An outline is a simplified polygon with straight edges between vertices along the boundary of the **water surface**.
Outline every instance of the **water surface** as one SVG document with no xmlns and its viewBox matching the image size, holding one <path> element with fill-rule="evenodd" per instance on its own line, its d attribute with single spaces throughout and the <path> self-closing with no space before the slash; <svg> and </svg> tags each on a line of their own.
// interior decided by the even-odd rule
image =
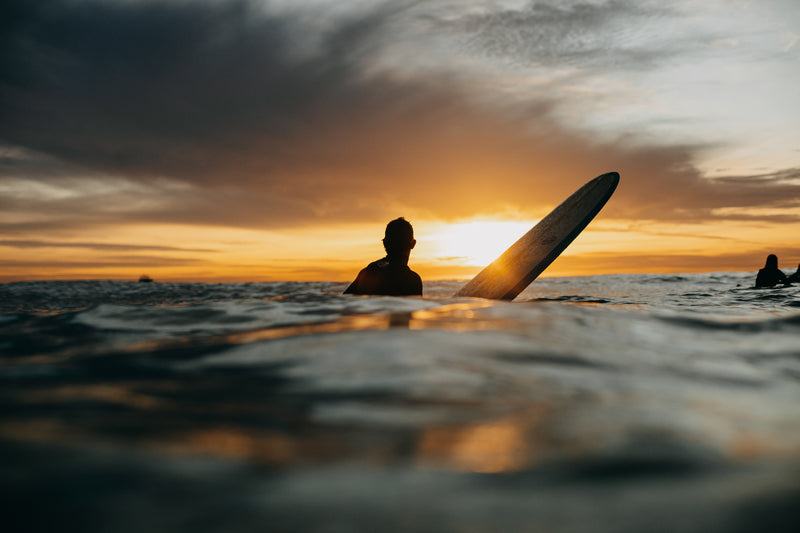
<svg viewBox="0 0 800 533">
<path fill-rule="evenodd" d="M 0 490 L 12 518 L 32 530 L 64 528 L 87 531 L 795 531 L 800 480 L 800 288 L 753 289 L 750 272 L 693 275 L 623 275 L 539 279 L 512 303 L 452 297 L 462 282 L 427 282 L 423 298 L 342 296 L 340 283 L 149 284 L 97 281 L 0 284 Z"/>
</svg>

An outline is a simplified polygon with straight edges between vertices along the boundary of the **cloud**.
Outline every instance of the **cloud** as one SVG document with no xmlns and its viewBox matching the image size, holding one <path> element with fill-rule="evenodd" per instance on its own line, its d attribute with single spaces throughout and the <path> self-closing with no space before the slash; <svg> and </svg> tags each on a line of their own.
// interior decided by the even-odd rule
<svg viewBox="0 0 800 533">
<path fill-rule="evenodd" d="M 114 256 L 106 258 L 87 260 L 63 260 L 59 259 L 43 261 L 31 260 L 16 260 L 0 259 L 0 271 L 7 270 L 20 272 L 58 269 L 62 270 L 75 269 L 95 269 L 99 270 L 111 268 L 155 268 L 194 265 L 206 265 L 204 261 L 200 259 L 157 256 L 145 256 L 134 255 L 130 256 Z"/>
<path fill-rule="evenodd" d="M 269 228 L 383 220 L 399 215 L 446 219 L 513 210 L 535 215 L 559 202 L 584 181 L 609 170 L 619 170 L 624 178 L 607 214 L 636 220 L 698 220 L 736 216 L 719 208 L 783 206 L 800 195 L 798 184 L 779 175 L 708 180 L 691 164 L 702 147 L 647 144 L 631 136 L 605 140 L 559 122 L 557 111 L 570 102 L 558 94 L 522 101 L 508 99 L 487 80 L 455 74 L 451 68 L 393 71 L 382 66 L 383 53 L 405 35 L 397 29 L 424 19 L 428 3 L 387 3 L 331 20 L 297 11 L 268 12 L 247 1 L 187 2 L 110 2 L 57 0 L 45 3 L 9 1 L 0 10 L 0 139 L 6 146 L 0 153 L 0 230 L 7 234 L 140 222 Z M 441 31 L 475 34 L 475 45 L 491 55 L 506 52 L 548 65 L 566 61 L 579 68 L 625 64 L 630 68 L 651 64 L 674 51 L 634 47 L 615 31 L 623 19 L 667 14 L 623 0 L 558 8 L 534 3 L 525 9 L 457 19 Z M 510 36 L 519 48 L 502 41 L 509 26 L 519 30 Z M 418 42 L 419 54 L 440 53 Z"/>
<path fill-rule="evenodd" d="M 137 245 L 106 243 L 80 242 L 62 242 L 34 240 L 15 240 L 5 239 L 0 241 L 0 247 L 8 247 L 21 249 L 42 248 L 73 248 L 88 249 L 96 251 L 152 251 L 214 253 L 215 250 L 200 248 L 184 248 L 172 246 L 146 245 Z"/>
<path fill-rule="evenodd" d="M 552 267 L 564 272 L 584 272 L 591 269 L 600 272 L 629 273 L 638 273 L 648 271 L 658 271 L 664 273 L 708 271 L 728 271 L 751 270 L 754 275 L 751 281 L 755 282 L 755 272 L 763 265 L 768 254 L 777 254 L 780 260 L 780 266 L 787 273 L 794 270 L 798 256 L 796 248 L 787 246 L 778 248 L 758 248 L 744 251 L 713 254 L 696 253 L 688 254 L 675 253 L 653 254 L 609 253 L 577 254 L 566 254 L 558 258 Z"/>
<path fill-rule="evenodd" d="M 667 7 L 661 2 L 647 2 L 631 0 L 612 0 L 603 2 L 591 3 L 583 1 L 561 2 L 531 2 L 519 8 L 493 9 L 457 17 L 440 17 L 437 22 L 439 26 L 462 35 L 466 46 L 474 53 L 507 60 L 520 64 L 563 68 L 574 67 L 595 72 L 611 68 L 640 71 L 645 68 L 653 68 L 661 62 L 672 58 L 689 44 L 675 38 L 663 39 L 658 29 L 665 21 L 679 15 L 672 7 Z M 645 46 L 639 38 L 645 25 L 651 33 Z"/>
</svg>

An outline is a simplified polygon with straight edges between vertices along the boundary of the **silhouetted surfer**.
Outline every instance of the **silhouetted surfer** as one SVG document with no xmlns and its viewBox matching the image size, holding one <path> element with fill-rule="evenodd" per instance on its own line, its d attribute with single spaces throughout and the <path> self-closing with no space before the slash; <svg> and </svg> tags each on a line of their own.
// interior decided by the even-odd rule
<svg viewBox="0 0 800 533">
<path fill-rule="evenodd" d="M 800 264 L 799 264 L 796 271 L 787 278 L 787 282 L 793 283 L 800 282 Z"/>
<path fill-rule="evenodd" d="M 382 259 L 375 261 L 360 271 L 355 281 L 345 290 L 345 294 L 403 296 L 410 295 L 422 295 L 422 282 L 420 276 L 411 270 L 407 265 L 411 249 L 415 247 L 416 241 L 413 236 L 413 228 L 409 222 L 401 217 L 389 222 L 386 227 L 383 243 L 387 255 Z"/>
<path fill-rule="evenodd" d="M 778 259 L 776 255 L 772 254 L 767 256 L 765 267 L 759 270 L 756 278 L 755 287 L 771 287 L 780 283 L 787 284 L 787 279 L 784 273 L 778 269 Z"/>
</svg>

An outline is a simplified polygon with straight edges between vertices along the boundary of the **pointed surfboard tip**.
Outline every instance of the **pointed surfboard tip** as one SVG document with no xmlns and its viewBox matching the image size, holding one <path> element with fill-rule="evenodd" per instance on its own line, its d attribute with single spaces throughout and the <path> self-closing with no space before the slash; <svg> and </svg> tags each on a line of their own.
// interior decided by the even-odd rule
<svg viewBox="0 0 800 533">
<path fill-rule="evenodd" d="M 607 182 L 612 191 L 616 188 L 620 180 L 620 176 L 619 172 L 613 171 L 602 174 L 589 182 L 589 183 L 603 181 Z"/>
</svg>

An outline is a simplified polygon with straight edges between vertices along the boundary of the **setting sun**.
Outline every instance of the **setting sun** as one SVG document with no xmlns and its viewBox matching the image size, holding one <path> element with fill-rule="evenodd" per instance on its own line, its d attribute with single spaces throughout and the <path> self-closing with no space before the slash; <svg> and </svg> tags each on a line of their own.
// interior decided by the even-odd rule
<svg viewBox="0 0 800 533">
<path fill-rule="evenodd" d="M 425 236 L 426 243 L 431 249 L 431 254 L 442 260 L 469 266 L 485 266 L 489 264 L 533 226 L 536 222 L 474 220 L 474 221 L 444 225 Z"/>
</svg>

